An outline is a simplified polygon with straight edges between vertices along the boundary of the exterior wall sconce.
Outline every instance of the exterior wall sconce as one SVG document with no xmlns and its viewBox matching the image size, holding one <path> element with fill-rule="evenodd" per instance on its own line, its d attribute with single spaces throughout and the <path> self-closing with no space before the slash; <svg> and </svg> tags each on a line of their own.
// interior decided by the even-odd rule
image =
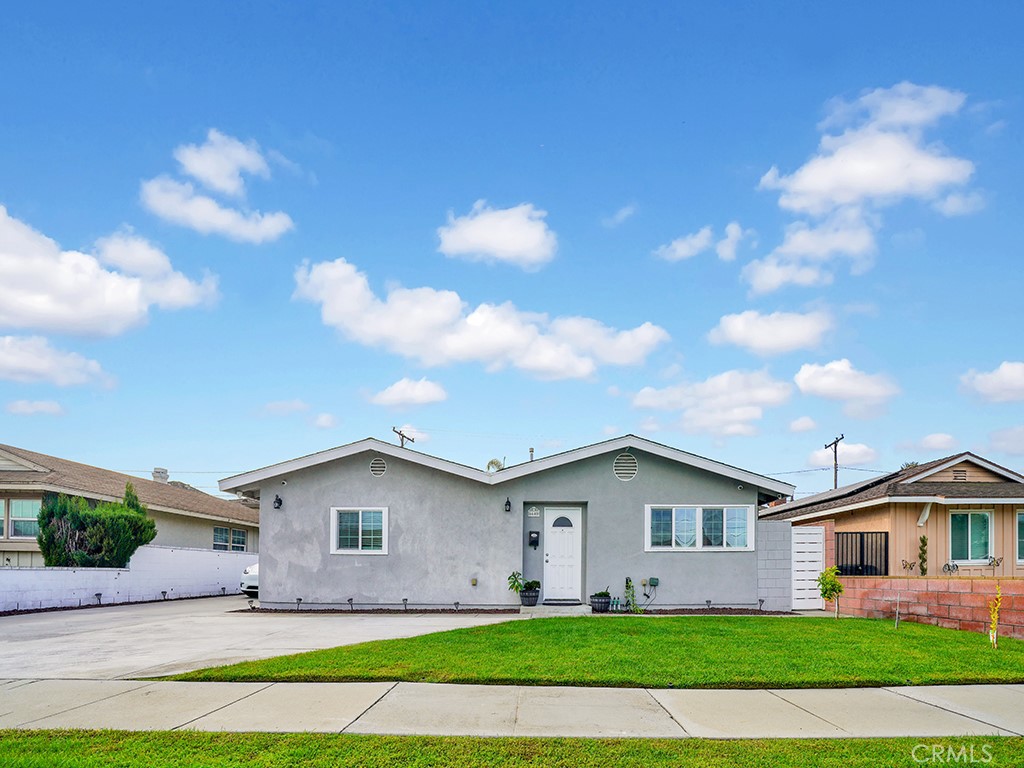
<svg viewBox="0 0 1024 768">
<path fill-rule="evenodd" d="M 511 508 L 512 508 L 510 499 L 508 496 L 504 504 L 504 508 L 505 512 L 511 512 Z"/>
<path fill-rule="evenodd" d="M 281 509 L 283 505 L 283 501 L 280 496 L 275 494 L 273 505 L 273 509 Z"/>
</svg>

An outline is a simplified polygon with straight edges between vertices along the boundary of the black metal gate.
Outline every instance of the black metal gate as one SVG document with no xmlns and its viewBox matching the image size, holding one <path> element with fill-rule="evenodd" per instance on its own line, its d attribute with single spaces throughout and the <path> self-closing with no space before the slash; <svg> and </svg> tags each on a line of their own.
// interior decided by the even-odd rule
<svg viewBox="0 0 1024 768">
<path fill-rule="evenodd" d="M 888 532 L 854 532 L 852 533 L 836 533 L 836 563 L 842 576 L 888 576 Z"/>
</svg>

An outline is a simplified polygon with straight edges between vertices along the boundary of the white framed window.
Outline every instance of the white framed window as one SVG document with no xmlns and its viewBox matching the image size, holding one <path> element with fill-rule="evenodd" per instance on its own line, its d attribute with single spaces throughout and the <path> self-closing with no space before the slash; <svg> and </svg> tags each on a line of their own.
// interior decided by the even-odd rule
<svg viewBox="0 0 1024 768">
<path fill-rule="evenodd" d="M 215 526 L 213 530 L 213 549 L 225 551 L 229 550 L 230 533 L 229 528 L 223 527 Z"/>
<path fill-rule="evenodd" d="M 230 529 L 226 527 L 215 526 L 213 530 L 213 549 L 221 551 L 247 551 L 247 532 L 242 529 Z"/>
<path fill-rule="evenodd" d="M 36 538 L 39 531 L 39 525 L 38 518 L 42 503 L 41 499 L 9 499 L 10 533 L 10 538 Z"/>
<path fill-rule="evenodd" d="M 992 555 L 992 511 L 960 511 L 952 510 L 950 514 L 949 532 L 950 548 L 950 560 L 959 563 L 985 563 Z"/>
<path fill-rule="evenodd" d="M 645 551 L 651 552 L 672 551 L 750 551 L 754 549 L 754 507 L 750 505 L 689 505 L 653 504 L 645 506 Z"/>
<path fill-rule="evenodd" d="M 1024 510 L 1018 510 L 1016 514 L 1016 529 L 1017 551 L 1016 559 L 1018 563 L 1024 563 Z"/>
<path fill-rule="evenodd" d="M 240 529 L 231 529 L 231 551 L 246 551 L 247 541 L 247 531 Z"/>
<path fill-rule="evenodd" d="M 3 498 L 0 498 L 0 538 L 6 538 L 6 528 L 5 524 L 6 520 L 6 510 L 7 500 Z"/>
<path fill-rule="evenodd" d="M 388 555 L 388 507 L 332 507 L 330 511 L 331 521 L 331 554 L 366 555 Z"/>
</svg>

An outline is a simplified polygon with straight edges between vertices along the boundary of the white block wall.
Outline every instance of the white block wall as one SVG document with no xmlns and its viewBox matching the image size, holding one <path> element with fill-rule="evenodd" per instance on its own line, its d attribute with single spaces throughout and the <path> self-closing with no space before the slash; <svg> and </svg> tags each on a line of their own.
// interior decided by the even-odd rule
<svg viewBox="0 0 1024 768">
<path fill-rule="evenodd" d="M 146 545 L 137 550 L 126 569 L 94 568 L 0 568 L 0 612 L 55 607 L 70 607 L 97 603 L 96 593 L 100 593 L 102 604 L 164 599 L 162 592 L 166 591 L 166 599 L 238 593 L 241 573 L 244 568 L 257 562 L 258 554 L 250 552 L 229 552 L 187 548 Z"/>
<path fill-rule="evenodd" d="M 790 521 L 757 521 L 758 591 L 758 598 L 764 600 L 763 609 L 771 611 L 792 611 L 792 528 Z"/>
</svg>

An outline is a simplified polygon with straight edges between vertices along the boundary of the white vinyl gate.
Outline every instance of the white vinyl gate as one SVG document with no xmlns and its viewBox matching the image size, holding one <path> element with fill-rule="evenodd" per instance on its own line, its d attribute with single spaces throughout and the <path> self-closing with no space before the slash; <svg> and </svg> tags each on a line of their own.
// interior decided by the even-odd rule
<svg viewBox="0 0 1024 768">
<path fill-rule="evenodd" d="M 823 609 L 824 605 L 816 579 L 824 569 L 824 528 L 819 526 L 793 526 L 792 531 L 792 610 L 806 610 Z"/>
</svg>

